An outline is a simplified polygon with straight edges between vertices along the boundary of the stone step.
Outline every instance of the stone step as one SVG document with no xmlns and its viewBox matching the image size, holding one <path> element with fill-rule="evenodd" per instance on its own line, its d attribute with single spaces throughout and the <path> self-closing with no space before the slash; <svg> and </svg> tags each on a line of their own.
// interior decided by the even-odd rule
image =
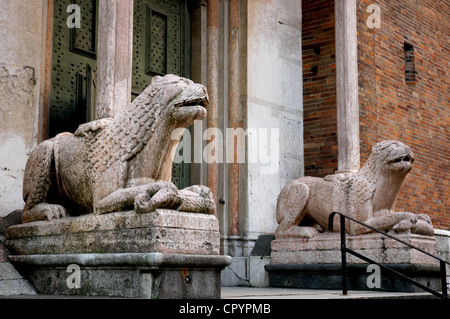
<svg viewBox="0 0 450 319">
<path fill-rule="evenodd" d="M 241 300 L 246 299 L 259 299 L 272 300 L 283 299 L 287 300 L 292 299 L 339 299 L 341 300 L 368 299 L 435 299 L 436 297 L 428 293 L 422 292 L 407 293 L 397 292 L 362 291 L 349 291 L 348 295 L 344 296 L 341 290 L 296 289 L 278 288 L 233 287 L 222 287 L 221 292 L 221 298 L 225 300 L 228 299 L 237 299 Z M 112 297 L 92 296 L 77 296 L 59 295 L 33 294 L 31 295 L 21 295 L 5 297 L 0 297 L 4 299 L 8 299 L 12 298 L 17 299 L 109 299 Z"/>
<path fill-rule="evenodd" d="M 13 266 L 13 265 L 7 262 L 0 262 L 0 296 L 6 296 L 29 295 L 37 295 L 34 289 L 29 283 L 29 282 L 22 277 Z"/>
</svg>

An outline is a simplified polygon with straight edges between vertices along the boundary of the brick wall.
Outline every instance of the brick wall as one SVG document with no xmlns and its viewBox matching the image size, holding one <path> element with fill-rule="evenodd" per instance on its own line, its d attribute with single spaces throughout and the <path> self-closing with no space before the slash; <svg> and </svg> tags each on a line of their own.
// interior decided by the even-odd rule
<svg viewBox="0 0 450 319">
<path fill-rule="evenodd" d="M 303 70 L 304 148 L 305 175 L 321 177 L 333 173 L 337 168 L 337 133 L 336 113 L 335 40 L 334 1 L 324 0 L 302 0 L 302 14 L 303 18 L 302 31 Z"/>
<path fill-rule="evenodd" d="M 397 0 L 358 0 L 358 37 L 359 89 L 361 141 L 361 164 L 367 159 L 372 145 L 378 141 L 386 139 L 397 139 L 410 146 L 415 154 L 414 167 L 406 179 L 400 191 L 395 209 L 429 214 L 436 228 L 450 229 L 450 212 L 449 208 L 450 188 L 449 182 L 450 160 L 450 31 L 450 3 L 446 1 L 424 0 L 411 1 Z M 370 4 L 380 5 L 381 19 L 380 28 L 369 29 L 366 22 L 370 14 L 365 11 Z"/>
<path fill-rule="evenodd" d="M 449 86 L 450 78 L 450 3 L 446 1 L 420 0 L 415 1 L 395 0 L 358 0 L 358 46 L 361 164 L 365 162 L 374 143 L 387 139 L 396 139 L 404 142 L 413 149 L 416 158 L 413 169 L 402 186 L 395 209 L 429 214 L 436 228 L 450 229 L 450 212 L 449 207 L 450 189 L 449 185 L 450 157 L 450 90 Z M 302 0 L 303 18 L 303 62 L 305 175 L 321 177 L 334 172 L 337 167 L 336 107 L 334 0 Z M 372 12 L 366 11 L 370 4 L 380 5 L 380 28 L 369 28 L 366 22 Z"/>
</svg>

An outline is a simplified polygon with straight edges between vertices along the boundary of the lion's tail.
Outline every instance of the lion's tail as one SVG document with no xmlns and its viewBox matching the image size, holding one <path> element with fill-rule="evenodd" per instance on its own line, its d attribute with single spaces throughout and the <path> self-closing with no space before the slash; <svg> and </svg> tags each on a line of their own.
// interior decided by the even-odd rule
<svg viewBox="0 0 450 319">
<path fill-rule="evenodd" d="M 290 225 L 290 226 L 299 225 L 301 221 L 305 216 L 305 209 L 310 197 L 310 188 L 304 183 L 299 179 L 291 182 L 286 185 L 281 192 L 278 198 L 277 204 L 276 215 L 277 222 Z"/>
</svg>

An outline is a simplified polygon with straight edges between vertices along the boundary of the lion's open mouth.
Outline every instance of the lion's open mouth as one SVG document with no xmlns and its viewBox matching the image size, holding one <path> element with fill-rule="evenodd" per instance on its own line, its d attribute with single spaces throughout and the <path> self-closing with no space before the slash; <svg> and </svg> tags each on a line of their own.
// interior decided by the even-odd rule
<svg viewBox="0 0 450 319">
<path fill-rule="evenodd" d="M 176 104 L 175 103 L 175 107 L 183 107 L 196 106 L 198 105 L 203 107 L 206 108 L 208 104 L 208 100 L 207 97 L 201 97 L 203 98 L 199 98 L 183 101 Z"/>
<path fill-rule="evenodd" d="M 388 164 L 397 163 L 404 161 L 404 162 L 408 162 L 413 163 L 414 161 L 413 157 L 411 155 L 407 154 L 407 155 L 400 156 L 388 162 Z"/>
</svg>

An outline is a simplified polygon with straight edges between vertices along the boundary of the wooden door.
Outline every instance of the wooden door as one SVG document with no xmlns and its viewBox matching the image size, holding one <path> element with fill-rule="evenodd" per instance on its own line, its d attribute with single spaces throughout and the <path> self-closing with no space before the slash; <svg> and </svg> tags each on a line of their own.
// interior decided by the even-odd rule
<svg viewBox="0 0 450 319">
<path fill-rule="evenodd" d="M 96 84 L 97 48 L 98 0 L 54 0 L 53 50 L 52 61 L 52 87 L 50 113 L 49 135 L 52 137 L 61 132 L 73 132 L 77 129 L 78 125 L 95 119 L 95 98 Z M 186 77 L 190 77 L 190 16 L 186 0 L 134 0 L 134 13 L 132 83 L 132 93 L 131 100 L 141 93 L 150 83 L 152 78 L 156 75 L 174 74 Z M 180 188 L 188 187 L 190 178 L 190 165 L 186 163 L 174 164 L 172 181 Z M 76 4 L 80 10 L 80 28 L 69 28 L 67 21 L 72 12 L 68 12 L 69 4 Z"/>
</svg>

